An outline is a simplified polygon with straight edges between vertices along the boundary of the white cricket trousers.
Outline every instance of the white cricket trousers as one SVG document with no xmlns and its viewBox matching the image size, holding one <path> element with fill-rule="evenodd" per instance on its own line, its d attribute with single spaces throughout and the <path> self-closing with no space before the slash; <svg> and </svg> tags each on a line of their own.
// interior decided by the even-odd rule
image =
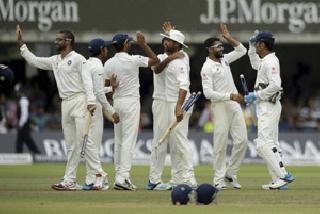
<svg viewBox="0 0 320 214">
<path fill-rule="evenodd" d="M 257 144 L 257 148 L 258 148 L 267 143 L 271 143 L 275 145 L 275 146 L 279 146 L 278 139 L 278 133 L 279 133 L 278 129 L 281 112 L 282 106 L 281 108 L 281 103 L 278 101 L 274 104 L 270 102 L 258 102 L 256 107 L 257 107 L 258 129 L 258 136 L 256 140 L 255 140 Z"/>
<path fill-rule="evenodd" d="M 280 153 L 281 153 L 278 139 L 279 129 L 278 127 L 282 109 L 280 101 L 275 102 L 277 103 L 265 102 L 257 102 L 258 131 L 258 136 L 255 140 L 257 148 L 258 154 L 266 161 L 268 170 L 271 177 L 273 181 L 279 178 L 282 178 L 286 172 L 285 168 L 282 162 Z M 272 152 L 268 151 L 272 149 Z"/>
<path fill-rule="evenodd" d="M 176 102 L 167 102 L 160 100 L 154 100 L 152 105 L 153 117 L 153 134 L 154 132 L 153 145 L 151 155 L 150 171 L 149 178 L 150 182 L 155 184 L 161 182 L 162 182 L 161 178 L 163 171 L 165 162 L 165 158 L 167 154 L 167 150 L 168 142 L 170 147 L 171 163 L 171 171 L 172 177 L 170 182 L 174 184 L 187 183 L 185 184 L 195 185 L 196 181 L 193 168 L 192 158 L 191 143 L 187 138 L 188 132 L 189 119 L 191 114 L 192 110 L 191 110 L 185 114 L 183 119 L 171 132 L 167 140 L 160 145 L 159 144 L 156 150 L 156 146 L 166 130 L 175 118 L 175 114 Z"/>
<path fill-rule="evenodd" d="M 242 110 L 239 104 L 233 101 L 222 102 L 212 103 L 213 112 L 214 118 L 214 135 L 213 139 L 214 143 L 213 148 L 213 162 L 214 174 L 213 183 L 218 184 L 223 181 L 226 175 L 231 176 L 236 176 L 242 162 L 246 153 L 248 140 L 247 135 L 247 130 Z M 227 149 L 229 131 L 233 141 L 233 145 L 232 152 L 228 165 L 227 164 Z"/>
<path fill-rule="evenodd" d="M 114 100 L 114 108 L 116 112 L 118 112 L 120 118 L 120 122 L 114 125 L 114 131 L 115 135 L 114 138 L 115 142 L 114 153 L 115 175 L 115 183 L 124 183 L 124 180 L 130 178 L 130 172 L 132 164 L 132 160 L 137 139 L 139 129 L 140 109 L 140 97 L 125 97 L 123 98 L 118 98 Z"/>
<path fill-rule="evenodd" d="M 87 173 L 86 174 L 86 181 L 85 181 L 87 185 L 94 183 L 94 182 L 96 178 L 96 174 L 107 175 L 107 173 L 103 171 L 101 164 L 100 157 L 100 151 L 102 143 L 103 129 L 103 119 L 102 107 L 100 103 L 97 103 L 97 107 L 95 111 L 94 112 L 93 116 L 91 116 L 91 121 L 88 139 L 86 146 L 85 154 L 86 164 Z"/>
<path fill-rule="evenodd" d="M 79 163 L 80 159 L 80 152 L 84 136 L 88 118 L 88 112 L 86 106 L 86 95 L 83 93 L 78 93 L 73 95 L 66 99 L 62 100 L 61 106 L 62 120 L 62 127 L 64 135 L 67 154 L 67 161 L 65 173 L 64 178 L 64 182 L 75 182 L 76 180 L 77 167 Z"/>
</svg>

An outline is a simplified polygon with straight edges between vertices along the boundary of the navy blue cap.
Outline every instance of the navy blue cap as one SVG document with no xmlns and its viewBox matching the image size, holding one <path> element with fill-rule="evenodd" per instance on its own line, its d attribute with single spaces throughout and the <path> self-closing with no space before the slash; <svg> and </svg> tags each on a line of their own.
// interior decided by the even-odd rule
<svg viewBox="0 0 320 214">
<path fill-rule="evenodd" d="M 216 195 L 218 191 L 215 187 L 210 184 L 201 184 L 196 190 L 197 195 L 197 199 L 196 199 L 198 204 L 202 204 L 207 205 L 211 203 L 216 197 Z"/>
<path fill-rule="evenodd" d="M 262 32 L 259 32 L 257 36 L 250 40 L 250 42 L 255 43 L 261 41 L 274 42 L 275 40 L 275 38 L 274 38 L 272 33 L 270 32 L 264 31 L 260 31 Z"/>
<path fill-rule="evenodd" d="M 93 54 L 97 54 L 100 53 L 101 48 L 106 47 L 112 45 L 112 42 L 110 41 L 106 41 L 100 38 L 94 38 L 96 39 L 92 39 L 89 43 L 88 46 L 89 52 Z"/>
<path fill-rule="evenodd" d="M 113 38 L 112 40 L 113 44 L 123 44 L 126 40 L 130 41 L 134 41 L 132 40 L 134 39 L 127 34 L 116 34 Z"/>
<path fill-rule="evenodd" d="M 189 195 L 192 191 L 192 188 L 189 186 L 185 184 L 179 184 L 178 186 L 174 187 L 171 193 L 171 199 L 173 204 L 176 205 L 186 205 L 190 200 Z"/>
<path fill-rule="evenodd" d="M 0 64 L 0 87 L 7 87 L 11 85 L 13 81 L 14 77 L 12 70 L 8 67 L 2 64 Z"/>
</svg>

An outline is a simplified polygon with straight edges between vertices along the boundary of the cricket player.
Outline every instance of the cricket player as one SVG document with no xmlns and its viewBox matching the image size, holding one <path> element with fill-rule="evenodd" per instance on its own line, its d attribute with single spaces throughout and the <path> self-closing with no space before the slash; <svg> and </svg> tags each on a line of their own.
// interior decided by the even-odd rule
<svg viewBox="0 0 320 214">
<path fill-rule="evenodd" d="M 191 144 L 187 137 L 188 133 L 188 124 L 192 109 L 190 109 L 184 116 L 182 109 L 183 104 L 187 96 L 189 96 L 189 87 L 190 83 L 189 76 L 190 69 L 189 64 L 189 56 L 183 51 L 182 46 L 187 47 L 184 43 L 184 35 L 178 30 L 174 29 L 170 22 L 164 22 L 163 29 L 167 34 L 160 34 L 164 37 L 163 44 L 166 52 L 157 56 L 161 62 L 153 68 L 154 72 L 154 88 L 152 109 L 154 122 L 153 123 L 153 130 L 154 134 L 149 176 L 149 181 L 146 188 L 149 190 L 169 190 L 172 186 L 176 186 L 183 183 L 195 188 L 197 184 L 194 173 L 192 161 L 192 157 Z M 171 163 L 172 167 L 170 185 L 162 182 L 161 177 L 163 172 L 168 142 L 170 147 Z M 179 121 L 178 125 L 172 130 L 167 140 L 160 145 L 157 145 L 159 141 L 170 124 L 175 118 Z"/>
<path fill-rule="evenodd" d="M 133 38 L 126 34 L 118 34 L 113 37 L 113 45 L 117 53 L 110 59 L 104 65 L 106 79 L 110 79 L 112 75 L 116 75 L 120 85 L 115 90 L 113 96 L 113 106 L 118 113 L 121 120 L 119 123 L 114 125 L 115 130 L 115 150 L 114 154 L 115 174 L 115 180 L 114 189 L 121 190 L 135 190 L 136 188 L 130 180 L 130 171 L 132 163 L 132 158 L 138 135 L 140 111 L 139 76 L 139 67 L 147 67 L 156 64 L 158 60 L 155 54 L 147 44 L 144 35 L 138 31 L 136 35 L 138 45 L 142 47 L 148 57 L 146 57 L 139 55 L 130 55 L 128 54 Z"/>
<path fill-rule="evenodd" d="M 108 183 L 107 174 L 102 168 L 99 156 L 103 133 L 103 113 L 106 115 L 111 114 L 114 123 L 119 123 L 119 115 L 115 112 L 114 108 L 110 105 L 106 98 L 104 88 L 105 81 L 104 76 L 103 62 L 107 59 L 107 52 L 108 54 L 107 46 L 109 46 L 113 43 L 110 41 L 105 41 L 101 38 L 97 38 L 90 41 L 88 47 L 91 57 L 87 61 L 83 67 L 84 72 L 88 72 L 90 75 L 85 76 L 85 81 L 89 83 L 84 85 L 88 87 L 92 86 L 94 88 L 86 88 L 86 91 L 93 91 L 97 100 L 96 103 L 96 109 L 91 117 L 91 120 L 88 121 L 91 123 L 85 150 L 85 156 L 87 172 L 85 185 L 83 187 L 84 190 L 105 190 L 109 188 Z M 116 83 L 112 77 L 112 87 L 116 87 Z M 91 100 L 87 100 L 88 104 Z M 92 84 L 90 84 L 91 80 Z"/>
<path fill-rule="evenodd" d="M 286 171 L 286 170 L 281 159 L 278 137 L 278 128 L 281 112 L 281 105 L 280 100 L 282 91 L 280 73 L 280 67 L 279 60 L 275 54 L 274 49 L 275 38 L 274 38 L 272 33 L 268 32 L 262 31 L 250 40 L 250 45 L 248 53 L 252 68 L 258 72 L 254 91 L 245 96 L 245 103 L 252 103 L 256 101 L 258 124 L 258 138 L 255 140 L 258 154 L 263 158 L 267 165 L 270 174 L 272 178 L 272 182 L 261 187 L 264 189 L 279 189 L 281 190 L 289 188 L 287 184 L 293 182 L 294 178 L 293 175 Z"/>
<path fill-rule="evenodd" d="M 220 30 L 222 35 L 226 40 L 234 49 L 233 51 L 227 54 L 223 53 L 224 49 L 223 44 L 218 38 L 209 38 L 204 43 L 205 48 L 208 50 L 208 56 L 202 68 L 201 73 L 203 91 L 206 98 L 212 101 L 212 109 L 214 117 L 214 134 L 213 157 L 214 173 L 213 182 L 217 189 L 223 190 L 228 188 L 225 181 L 229 182 L 232 187 L 236 189 L 241 189 L 241 185 L 238 183 L 237 176 L 241 163 L 244 158 L 247 147 L 247 131 L 244 118 L 240 104 L 238 102 L 243 101 L 243 97 L 238 92 L 235 86 L 230 68 L 230 64 L 245 55 L 247 51 L 245 47 L 231 36 L 227 27 L 225 24 L 220 24 Z M 226 156 L 229 132 L 233 140 L 233 145 L 231 157 L 228 166 Z"/>
<path fill-rule="evenodd" d="M 69 30 L 63 30 L 58 33 L 55 40 L 55 45 L 60 54 L 49 57 L 38 57 L 29 51 L 26 44 L 23 42 L 21 30 L 19 25 L 17 25 L 16 34 L 22 57 L 30 64 L 42 70 L 53 70 L 61 100 L 62 127 L 64 135 L 67 154 L 67 163 L 65 173 L 63 180 L 59 183 L 51 185 L 54 190 L 80 190 L 83 188 L 76 183 L 76 176 L 77 168 L 80 158 L 80 147 L 84 137 L 89 114 L 88 109 L 92 114 L 96 107 L 94 100 L 96 100 L 92 90 L 90 93 L 85 91 L 83 76 L 87 74 L 83 72 L 82 67 L 86 62 L 86 59 L 81 55 L 73 51 L 74 41 L 74 36 Z M 86 103 L 86 96 L 89 96 L 90 103 Z"/>
</svg>

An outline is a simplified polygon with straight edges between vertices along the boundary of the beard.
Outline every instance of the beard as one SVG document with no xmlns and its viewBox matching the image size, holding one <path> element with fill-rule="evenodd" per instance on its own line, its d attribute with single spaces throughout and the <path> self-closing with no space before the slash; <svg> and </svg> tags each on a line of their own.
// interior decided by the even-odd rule
<svg viewBox="0 0 320 214">
<path fill-rule="evenodd" d="M 166 53 L 170 53 L 171 54 L 175 52 L 175 49 L 172 47 L 165 46 L 165 51 Z"/>
<path fill-rule="evenodd" d="M 216 58 L 222 58 L 224 56 L 223 51 L 218 51 L 220 52 L 215 52 L 214 55 Z"/>
<path fill-rule="evenodd" d="M 64 50 L 65 48 L 65 46 L 56 45 L 55 47 L 56 51 L 60 52 Z"/>
</svg>

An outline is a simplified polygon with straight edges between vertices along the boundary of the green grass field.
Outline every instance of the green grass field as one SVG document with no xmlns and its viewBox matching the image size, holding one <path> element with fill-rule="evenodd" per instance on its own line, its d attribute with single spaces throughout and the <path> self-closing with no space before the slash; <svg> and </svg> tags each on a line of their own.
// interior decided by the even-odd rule
<svg viewBox="0 0 320 214">
<path fill-rule="evenodd" d="M 0 213 L 8 214 L 13 213 L 34 214 L 39 213 L 44 214 L 48 213 L 61 214 L 66 213 L 70 214 L 74 213 L 81 214 L 101 213 L 105 214 L 112 213 L 116 214 L 155 213 L 163 214 L 176 213 L 181 213 L 185 214 L 194 213 L 216 213 L 220 214 L 233 213 L 242 214 L 240 213 L 257 214 L 268 213 L 301 214 L 320 213 L 320 175 L 318 167 L 289 167 L 289 169 L 296 177 L 296 181 L 289 186 L 289 190 L 285 191 L 268 191 L 260 189 L 261 184 L 268 182 L 269 178 L 266 169 L 265 165 L 243 165 L 239 175 L 239 181 L 243 186 L 242 190 L 227 190 L 218 192 L 218 203 L 205 206 L 190 205 L 184 206 L 173 206 L 170 201 L 170 192 L 162 192 L 146 191 L 144 188 L 147 181 L 148 167 L 144 166 L 137 166 L 132 168 L 132 181 L 138 186 L 138 190 L 133 192 L 127 191 L 118 191 L 111 189 L 107 191 L 94 192 L 82 191 L 70 192 L 55 191 L 50 189 L 51 184 L 56 183 L 64 172 L 64 164 L 35 164 L 31 166 L 0 166 Z M 197 178 L 199 183 L 211 183 L 212 177 L 212 166 L 200 166 L 195 168 Z M 113 183 L 114 170 L 112 165 L 105 165 L 104 168 L 109 174 L 110 183 Z M 82 185 L 85 172 L 84 165 L 81 165 L 78 172 L 79 181 Z M 163 179 L 165 181 L 169 180 L 170 170 L 166 168 Z"/>
</svg>

